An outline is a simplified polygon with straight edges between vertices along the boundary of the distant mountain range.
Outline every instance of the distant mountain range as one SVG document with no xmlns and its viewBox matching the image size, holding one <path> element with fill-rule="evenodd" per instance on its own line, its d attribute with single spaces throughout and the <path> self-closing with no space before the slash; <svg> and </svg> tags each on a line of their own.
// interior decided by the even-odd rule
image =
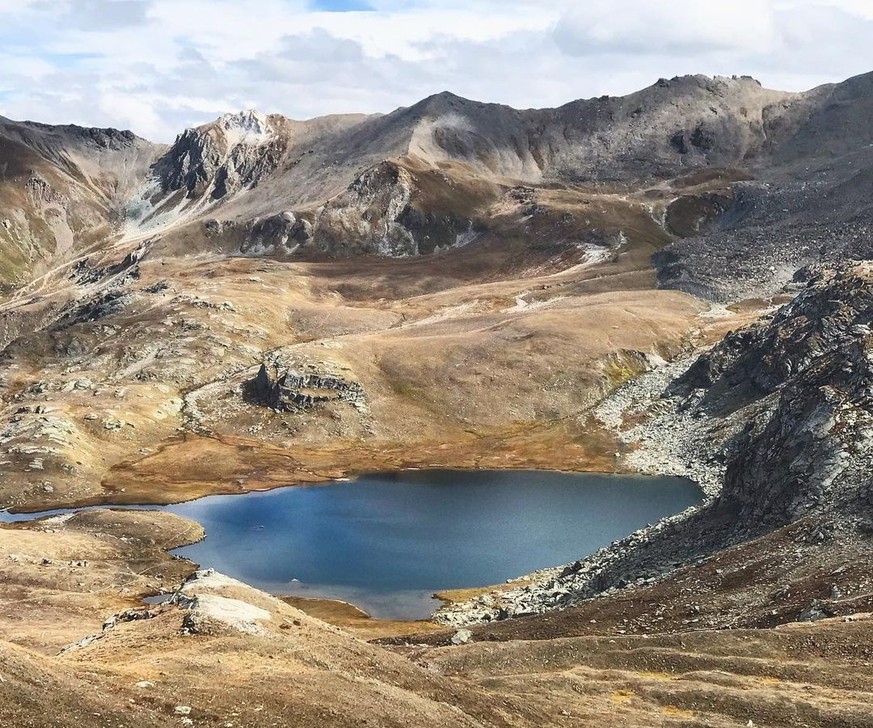
<svg viewBox="0 0 873 728">
<path fill-rule="evenodd" d="M 0 280 L 9 288 L 26 281 L 29 275 L 116 235 L 136 236 L 186 224 L 203 225 L 202 240 L 229 253 L 315 257 L 366 253 L 393 256 L 428 254 L 490 237 L 514 235 L 506 218 L 506 192 L 523 186 L 530 213 L 548 214 L 548 206 L 536 203 L 537 190 L 597 191 L 634 197 L 650 207 L 653 219 L 673 241 L 707 230 L 718 240 L 744 239 L 774 223 L 769 213 L 778 213 L 780 227 L 817 227 L 816 250 L 790 251 L 789 267 L 800 268 L 832 250 L 840 256 L 857 244 L 850 227 L 869 220 L 870 158 L 873 148 L 873 74 L 800 93 L 769 91 L 752 78 L 690 76 L 665 80 L 632 95 L 575 101 L 557 109 L 521 111 L 443 93 L 385 115 L 339 115 L 300 122 L 252 111 L 225 115 L 216 121 L 181 133 L 170 147 L 148 143 L 128 132 L 0 121 L 0 210 L 5 211 L 0 229 Z M 663 284 L 730 299 L 733 280 L 722 283 L 696 259 L 696 251 L 680 243 L 658 257 Z M 772 264 L 766 250 L 757 250 L 753 261 L 729 272 L 744 296 L 756 287 L 773 287 L 763 274 Z M 576 225 L 570 238 L 622 235 L 620 220 L 607 231 Z M 779 268 L 778 283 L 795 271 Z"/>
</svg>

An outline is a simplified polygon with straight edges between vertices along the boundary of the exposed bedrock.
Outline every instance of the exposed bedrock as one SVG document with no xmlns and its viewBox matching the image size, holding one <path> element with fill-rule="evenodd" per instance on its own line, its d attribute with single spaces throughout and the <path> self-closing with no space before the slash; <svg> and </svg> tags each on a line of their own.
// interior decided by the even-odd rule
<svg viewBox="0 0 873 728">
<path fill-rule="evenodd" d="M 449 212 L 427 210 L 421 206 L 421 191 L 412 173 L 395 163 L 385 162 L 361 174 L 345 192 L 328 202 L 317 219 L 314 232 L 314 243 L 319 250 L 333 254 L 364 253 L 391 256 L 406 256 L 432 253 L 438 250 L 461 246 L 475 237 L 474 220 Z"/>
<path fill-rule="evenodd" d="M 855 262 L 821 274 L 796 299 L 767 320 L 729 335 L 668 387 L 667 395 L 712 430 L 727 418 L 744 424 L 740 432 L 723 443 L 712 437 L 712 448 L 723 452 L 727 466 L 722 494 L 688 521 L 675 524 L 671 531 L 693 543 L 695 531 L 710 535 L 710 548 L 754 537 L 814 513 L 824 528 L 853 528 L 866 522 L 873 508 L 870 469 L 873 453 L 873 341 L 870 326 L 873 315 L 873 264 Z M 631 553 L 630 558 L 641 562 L 657 560 L 656 548 L 644 556 Z M 659 549 L 666 555 L 672 551 L 665 536 Z"/>
<path fill-rule="evenodd" d="M 179 135 L 173 145 L 153 166 L 152 175 L 157 181 L 163 193 L 183 191 L 186 196 L 192 198 L 208 195 L 212 200 L 219 200 L 234 192 L 254 185 L 278 167 L 287 146 L 287 139 L 277 132 L 280 117 L 268 117 L 254 111 L 247 111 L 234 114 L 227 114 L 211 124 L 195 129 L 187 129 Z"/>
<path fill-rule="evenodd" d="M 700 508 L 642 530 L 550 576 L 544 583 L 507 592 L 498 599 L 446 609 L 443 620 L 458 624 L 565 608 L 606 591 L 658 579 L 679 567 L 690 565 L 729 547 L 745 545 L 791 524 L 814 524 L 803 530 L 802 540 L 826 548 L 829 540 L 863 541 L 873 522 L 873 379 L 873 264 L 854 262 L 818 274 L 798 297 L 770 318 L 732 334 L 701 357 L 666 389 L 664 405 L 683 415 L 674 421 L 690 428 L 687 435 L 706 444 L 709 457 L 727 463 L 721 494 Z"/>
<path fill-rule="evenodd" d="M 356 403 L 363 400 L 364 392 L 360 384 L 329 373 L 319 371 L 310 366 L 291 367 L 278 362 L 270 361 L 262 364 L 255 378 L 250 383 L 249 391 L 252 398 L 275 410 L 295 412 L 307 410 L 320 404 L 338 401 Z"/>
<path fill-rule="evenodd" d="M 240 247 L 240 252 L 253 255 L 267 253 L 293 253 L 302 246 L 312 242 L 313 234 L 313 226 L 307 218 L 299 217 L 292 212 L 284 212 L 279 214 L 265 218 L 256 220 L 251 223 L 250 229 Z"/>
</svg>

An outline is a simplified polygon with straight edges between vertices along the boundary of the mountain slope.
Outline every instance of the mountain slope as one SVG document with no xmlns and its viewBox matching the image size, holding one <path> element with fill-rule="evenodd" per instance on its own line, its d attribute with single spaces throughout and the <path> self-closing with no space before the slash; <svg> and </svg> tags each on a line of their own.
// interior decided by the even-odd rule
<svg viewBox="0 0 873 728">
<path fill-rule="evenodd" d="M 10 211 L 33 208 L 35 230 L 13 228 L 12 214 L 5 216 L 8 279 L 31 269 L 50 250 L 69 247 L 71 231 L 93 242 L 118 230 L 135 239 L 188 224 L 196 227 L 184 235 L 190 253 L 218 246 L 227 253 L 342 256 L 350 254 L 415 255 L 462 245 L 474 239 L 515 239 L 523 212 L 537 212 L 536 204 L 519 212 L 509 230 L 503 218 L 505 194 L 517 186 L 587 188 L 634 194 L 663 228 L 665 239 L 677 233 L 696 242 L 676 242 L 659 261 L 662 285 L 719 296 L 744 276 L 751 279 L 745 290 L 775 287 L 790 278 L 789 270 L 777 269 L 774 281 L 763 280 L 774 256 L 785 257 L 782 247 L 760 246 L 760 229 L 774 225 L 772 214 L 784 208 L 808 228 L 818 200 L 831 209 L 859 169 L 855 158 L 868 148 L 863 122 L 870 99 L 868 76 L 798 94 L 769 91 L 750 78 L 690 76 L 661 81 L 630 96 L 576 101 L 556 109 L 521 111 L 494 104 L 481 104 L 445 92 L 382 116 L 334 116 L 300 122 L 252 111 L 229 114 L 209 124 L 185 131 L 165 152 L 126 133 L 6 123 L 2 129 L 16 183 L 7 185 Z M 756 253 L 722 287 L 697 254 L 697 230 L 727 243 L 713 246 L 713 256 L 753 246 Z M 691 227 L 671 228 L 663 222 L 667 207 L 678 200 L 692 213 Z M 812 165 L 824 177 L 811 196 L 796 160 Z M 847 235 L 824 230 L 825 243 L 845 252 Z M 811 250 L 792 257 L 795 270 L 817 259 Z M 42 165 L 46 179 L 19 180 L 24 171 Z M 71 195 L 80 211 L 67 213 L 59 201 Z M 718 205 L 696 198 L 700 193 L 721 195 Z M 576 236 L 585 239 L 591 228 L 577 225 Z M 181 253 L 171 239 L 168 250 Z"/>
<path fill-rule="evenodd" d="M 756 180 L 734 184 L 714 211 L 702 210 L 697 228 L 656 256 L 660 284 L 723 301 L 735 301 L 744 297 L 771 296 L 784 291 L 799 270 L 818 264 L 873 257 L 873 209 L 871 205 L 873 156 L 868 120 L 873 102 L 873 74 L 864 74 L 841 83 L 812 90 L 770 122 L 766 152 L 749 170 Z M 701 207 L 701 199 L 691 195 L 691 204 Z"/>
<path fill-rule="evenodd" d="M 873 274 L 870 262 L 821 266 L 828 258 L 871 257 L 870 75 L 798 95 L 767 91 L 750 78 L 667 79 L 628 97 L 576 101 L 558 109 L 522 111 L 441 94 L 383 116 L 339 116 L 300 122 L 247 110 L 185 132 L 167 149 L 122 132 L 0 121 L 0 274 L 8 294 L 0 303 L 0 507 L 39 509 L 78 504 L 171 502 L 405 468 L 528 468 L 689 474 L 712 496 L 702 508 L 653 525 L 591 556 L 443 611 L 451 624 L 493 620 L 472 628 L 473 645 L 432 623 L 427 635 L 393 640 L 397 655 L 307 617 L 287 603 L 211 572 L 184 581 L 195 567 L 164 550 L 203 536 L 197 524 L 146 512 L 99 510 L 0 528 L 0 723 L 70 725 L 94 719 L 121 725 L 204 724 L 559 726 L 585 724 L 748 726 L 771 725 L 869 726 L 871 620 L 855 613 L 873 610 L 871 341 Z M 176 594 L 169 604 L 142 606 L 142 598 L 164 589 Z"/>
<path fill-rule="evenodd" d="M 761 153 L 767 129 L 803 99 L 803 95 L 764 90 L 752 78 L 711 78 L 695 76 L 661 81 L 650 88 L 626 97 L 577 101 L 557 109 L 521 111 L 495 104 L 485 104 L 442 93 L 387 115 L 365 119 L 344 128 L 336 124 L 300 138 L 295 130 L 303 126 L 275 116 L 269 117 L 272 137 L 281 145 L 288 167 L 279 171 L 275 160 L 260 172 L 258 181 L 276 172 L 286 178 L 286 186 L 293 191 L 314 176 L 318 180 L 317 167 L 327 166 L 335 182 L 309 184 L 300 203 L 317 203 L 341 184 L 349 185 L 352 171 L 398 157 L 411 157 L 432 166 L 445 162 L 464 163 L 472 174 L 523 183 L 560 182 L 625 181 L 675 176 L 688 168 L 736 165 Z M 184 133 L 156 170 L 166 191 L 180 188 L 177 166 L 199 163 L 182 159 L 181 151 L 198 139 L 211 139 L 219 128 L 228 123 L 226 119 Z M 216 176 L 209 163 L 196 169 L 198 179 Z M 273 148 L 260 144 L 262 156 L 273 157 Z M 248 123 L 235 116 L 235 125 Z M 256 146 L 238 137 L 248 148 Z M 218 175 L 234 174 L 232 168 Z"/>
<path fill-rule="evenodd" d="M 140 139 L 131 133 L 107 129 L 87 129 L 73 126 L 55 127 L 32 123 L 19 123 L 0 118 L 0 274 L 0 287 L 8 289 L 23 284 L 53 262 L 60 262 L 113 235 L 121 225 L 128 201 L 163 148 Z"/>
<path fill-rule="evenodd" d="M 576 101 L 556 109 L 521 111 L 495 104 L 482 104 L 444 92 L 382 116 L 327 117 L 302 123 L 246 111 L 184 133 L 152 169 L 150 178 L 130 208 L 130 217 L 143 220 L 142 232 L 178 222 L 211 226 L 185 238 L 198 249 L 218 245 L 227 252 L 308 256 L 361 254 L 418 255 L 479 240 L 516 238 L 520 219 L 538 207 L 521 208 L 512 227 L 502 217 L 506 192 L 520 186 L 596 189 L 634 195 L 669 236 L 683 237 L 658 260 L 663 285 L 722 298 L 733 285 L 749 295 L 783 286 L 796 269 L 819 259 L 812 249 L 788 255 L 793 269 L 778 265 L 772 276 L 773 258 L 787 258 L 783 245 L 761 245 L 762 229 L 773 226 L 775 213 L 785 208 L 804 225 L 843 194 L 838 185 L 848 184 L 868 146 L 860 126 L 870 97 L 864 77 L 798 94 L 769 91 L 751 78 L 690 76 L 661 81 L 630 96 Z M 696 250 L 742 258 L 745 247 L 754 247 L 754 254 L 728 268 L 723 286 Z M 837 256 L 851 244 L 845 232 L 829 229 L 818 231 Z M 663 221 L 677 201 L 691 217 L 689 226 L 672 228 Z M 834 162 L 832 144 L 813 142 L 829 129 L 843 129 L 847 134 L 829 132 L 848 158 Z M 822 182 L 810 189 L 796 160 L 821 171 Z M 711 247 L 697 244 L 698 231 L 723 241 Z M 576 235 L 583 239 L 590 230 L 577 226 Z"/>
<path fill-rule="evenodd" d="M 442 93 L 383 116 L 337 116 L 299 122 L 250 110 L 183 133 L 169 149 L 154 146 L 127 133 L 4 121 L 0 138 L 7 147 L 2 251 L 20 288 L 0 308 L 0 343 L 4 347 L 3 418 L 0 441 L 9 458 L 8 497 L 16 500 L 95 497 L 113 467 L 125 482 L 138 471 L 137 442 L 156 446 L 177 431 L 240 437 L 264 431 L 264 442 L 286 443 L 278 429 L 241 405 L 229 388 L 276 351 L 319 362 L 316 346 L 354 349 L 356 356 L 335 355 L 329 366 L 346 366 L 377 395 L 376 418 L 336 412 L 340 426 L 332 430 L 327 415 L 304 428 L 311 442 L 336 443 L 327 433 L 379 442 L 386 452 L 406 439 L 434 440 L 433 413 L 463 439 L 463 421 L 473 419 L 477 436 L 503 437 L 518 427 L 559 421 L 690 340 L 704 305 L 683 294 L 654 292 L 653 254 L 662 286 L 734 300 L 779 292 L 811 258 L 866 253 L 864 180 L 867 137 L 844 140 L 846 155 L 808 156 L 816 187 L 791 160 L 834 112 L 857 121 L 870 101 L 865 77 L 798 95 L 767 91 L 752 79 L 694 76 L 662 81 L 629 97 L 577 101 L 558 109 L 520 111 Z M 539 357 L 527 384 L 513 376 L 515 337 Z M 584 313 L 591 304 L 613 327 L 640 320 L 639 335 L 611 334 Z M 579 348 L 566 351 L 553 307 L 579 323 L 571 336 Z M 815 235 L 808 234 L 817 203 L 847 213 L 819 219 Z M 476 365 L 486 340 L 497 354 L 492 373 Z M 475 404 L 493 396 L 506 404 L 479 418 Z M 420 425 L 406 432 L 397 427 L 399 413 Z M 428 358 L 427 349 L 441 336 L 441 355 Z M 100 411 L 96 419 L 83 420 L 87 406 Z M 138 395 L 122 407 L 127 386 Z M 216 391 L 234 404 L 225 412 Z M 430 359 L 427 377 L 415 368 Z M 204 410 L 185 400 L 196 395 Z M 573 371 L 577 381 L 553 372 Z"/>
<path fill-rule="evenodd" d="M 872 377 L 870 352 L 873 317 L 873 263 L 845 263 L 836 270 L 824 270 L 789 304 L 750 326 L 729 334 L 669 384 L 660 401 L 640 400 L 621 414 L 622 419 L 645 418 L 636 431 L 626 427 L 626 440 L 643 447 L 658 441 L 660 431 L 678 431 L 679 451 L 672 453 L 681 467 L 704 469 L 707 462 L 716 472 L 714 497 L 702 507 L 647 528 L 589 558 L 552 573 L 534 585 L 446 609 L 446 621 L 488 620 L 578 605 L 591 598 L 664 581 L 651 589 L 662 595 L 675 588 L 689 607 L 698 599 L 707 602 L 683 623 L 710 627 L 763 626 L 802 618 L 810 608 L 818 616 L 870 611 L 873 606 L 873 542 L 869 539 L 873 518 L 873 487 L 869 476 L 873 459 L 873 405 L 869 395 Z M 572 615 L 562 620 L 568 629 L 574 629 Z"/>
</svg>

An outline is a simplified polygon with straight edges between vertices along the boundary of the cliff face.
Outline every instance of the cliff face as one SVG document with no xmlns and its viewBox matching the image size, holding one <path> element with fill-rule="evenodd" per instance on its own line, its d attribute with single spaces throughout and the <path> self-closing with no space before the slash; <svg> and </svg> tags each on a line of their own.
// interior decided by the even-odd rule
<svg viewBox="0 0 873 728">
<path fill-rule="evenodd" d="M 865 340 L 873 312 L 873 292 L 866 277 L 867 265 L 852 265 L 834 270 L 821 269 L 798 297 L 761 322 L 729 334 L 714 348 L 700 357 L 689 370 L 669 386 L 670 395 L 686 396 L 697 389 L 705 395 L 697 406 L 709 412 L 735 409 L 747 399 L 769 394 L 821 363 L 828 354 L 847 353 L 847 346 Z"/>
<path fill-rule="evenodd" d="M 873 263 L 850 262 L 833 269 L 820 270 L 803 292 L 769 318 L 727 336 L 667 387 L 666 395 L 708 434 L 712 454 L 726 462 L 724 483 L 718 498 L 692 518 L 693 524 L 723 524 L 712 532 L 726 544 L 761 535 L 813 514 L 821 525 L 851 529 L 866 522 L 873 511 L 873 491 L 870 467 L 873 462 L 873 292 Z M 737 434 L 719 437 L 717 433 L 724 430 Z"/>
<path fill-rule="evenodd" d="M 682 430 L 681 438 L 698 443 L 698 459 L 724 462 L 724 477 L 717 495 L 704 506 L 641 531 L 544 579 L 540 584 L 444 611 L 444 620 L 455 623 L 489 620 L 568 607 L 605 592 L 654 582 L 681 569 L 727 553 L 745 565 L 732 587 L 740 592 L 722 617 L 713 614 L 712 624 L 726 624 L 754 606 L 761 587 L 753 575 L 766 566 L 777 579 L 792 581 L 787 575 L 800 558 L 806 570 L 797 580 L 830 581 L 836 593 L 860 587 L 841 585 L 839 575 L 830 576 L 831 562 L 842 563 L 847 556 L 831 557 L 836 551 L 848 550 L 860 564 L 873 564 L 873 551 L 867 535 L 873 525 L 873 389 L 873 263 L 850 262 L 833 269 L 821 269 L 795 299 L 767 319 L 729 335 L 668 385 L 663 398 L 652 407 L 669 412 L 647 426 L 655 438 L 659 427 Z"/>
<path fill-rule="evenodd" d="M 856 519 L 873 507 L 870 467 L 873 456 L 873 338 L 870 327 L 873 316 L 873 265 L 861 262 L 821 273 L 792 303 L 782 308 L 771 320 L 730 336 L 703 357 L 669 389 L 674 394 L 703 395 L 692 408 L 702 416 L 716 417 L 746 407 L 748 424 L 728 446 L 729 457 L 724 489 L 712 508 L 737 511 L 737 527 L 750 532 L 787 523 L 812 512 L 841 522 Z"/>
<path fill-rule="evenodd" d="M 347 190 L 327 203 L 317 220 L 314 232 L 315 245 L 322 251 L 336 254 L 359 252 L 397 257 L 431 253 L 465 244 L 475 237 L 473 220 L 461 216 L 462 210 L 438 213 L 421 206 L 422 193 L 415 176 L 408 170 L 397 164 L 386 162 L 365 172 L 351 184 Z"/>
<path fill-rule="evenodd" d="M 357 403 L 363 400 L 363 388 L 356 382 L 350 381 L 330 372 L 320 371 L 313 367 L 293 368 L 276 361 L 262 363 L 255 378 L 249 382 L 247 387 L 249 396 L 260 404 L 270 407 L 277 411 L 301 412 L 326 403 L 339 402 Z"/>
<path fill-rule="evenodd" d="M 258 181 L 275 170 L 283 156 L 287 145 L 287 136 L 282 133 L 282 117 L 268 117 L 255 111 L 250 110 L 234 114 L 227 114 L 211 124 L 197 129 L 187 129 L 180 135 L 167 153 L 155 165 L 153 172 L 164 194 L 182 190 L 188 198 L 206 197 L 213 200 L 219 200 L 235 192 L 256 185 Z"/>
</svg>

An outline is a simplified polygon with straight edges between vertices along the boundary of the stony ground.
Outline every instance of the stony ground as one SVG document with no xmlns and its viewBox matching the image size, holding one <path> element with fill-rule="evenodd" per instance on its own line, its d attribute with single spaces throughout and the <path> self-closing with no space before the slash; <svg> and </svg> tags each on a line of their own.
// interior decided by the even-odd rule
<svg viewBox="0 0 873 728">
<path fill-rule="evenodd" d="M 191 575 L 192 566 L 168 558 L 160 548 L 199 537 L 198 527 L 171 516 L 95 511 L 75 518 L 0 528 L 0 558 L 16 568 L 3 583 L 4 607 L 0 613 L 0 724 L 12 726 L 264 726 L 368 725 L 391 726 L 543 726 L 603 725 L 618 718 L 630 726 L 788 726 L 870 726 L 870 657 L 873 652 L 873 620 L 865 616 L 790 625 L 776 629 L 709 631 L 699 625 L 674 634 L 619 634 L 602 611 L 584 622 L 584 631 L 558 638 L 476 634 L 473 643 L 457 647 L 383 646 L 366 643 L 271 596 L 210 571 Z M 138 596 L 169 584 L 182 585 L 171 604 L 138 607 Z"/>
<path fill-rule="evenodd" d="M 614 468 L 610 446 L 577 417 L 611 388 L 682 347 L 703 305 L 684 293 L 653 291 L 646 245 L 638 239 L 600 263 L 564 268 L 560 260 L 485 282 L 473 280 L 468 267 L 491 257 L 487 249 L 446 259 L 445 265 L 423 260 L 358 262 L 332 265 L 211 257 L 195 260 L 149 257 L 132 263 L 129 242 L 71 279 L 44 280 L 45 294 L 31 298 L 32 289 L 8 302 L 1 312 L 9 326 L 27 326 L 28 315 L 44 316 L 42 329 L 21 335 L 4 350 L 0 390 L 0 462 L 4 471 L 0 504 L 37 507 L 107 500 L 165 502 L 207 493 L 326 479 L 346 472 L 425 464 L 587 467 Z M 360 401 L 331 403 L 304 411 L 278 413 L 247 397 L 247 385 L 268 356 L 278 356 L 298 366 L 338 373 L 361 388 Z"/>
<path fill-rule="evenodd" d="M 184 135 L 168 151 L 125 133 L 0 122 L 0 151 L 9 171 L 0 182 L 0 508 L 37 509 L 74 504 L 159 503 L 403 467 L 505 467 L 671 473 L 695 477 L 711 499 L 699 511 L 655 525 L 585 560 L 504 585 L 497 596 L 457 594 L 441 618 L 454 625 L 374 623 L 348 605 L 281 600 L 169 556 L 167 550 L 204 536 L 199 526 L 169 515 L 102 510 L 0 528 L 0 726 L 578 726 L 871 726 L 871 542 L 865 524 L 869 307 L 851 284 L 779 329 L 724 336 L 794 295 L 827 261 L 869 254 L 870 75 L 801 95 L 766 91 L 752 79 L 692 77 L 660 81 L 631 97 L 578 101 L 558 110 L 519 112 L 442 94 L 383 117 L 341 117 L 298 124 L 278 116 L 234 115 Z M 277 398 L 252 385 L 263 363 L 307 374 Z M 724 413 L 708 407 L 739 382 L 754 381 L 764 389 Z M 695 357 L 710 346 L 688 392 L 670 389 Z M 239 124 L 258 128 L 256 144 L 240 143 Z M 328 396 L 335 381 L 343 381 L 355 397 Z M 169 603 L 145 606 L 143 597 L 170 591 Z M 825 329 L 803 339 L 809 322 L 823 322 Z"/>
</svg>

